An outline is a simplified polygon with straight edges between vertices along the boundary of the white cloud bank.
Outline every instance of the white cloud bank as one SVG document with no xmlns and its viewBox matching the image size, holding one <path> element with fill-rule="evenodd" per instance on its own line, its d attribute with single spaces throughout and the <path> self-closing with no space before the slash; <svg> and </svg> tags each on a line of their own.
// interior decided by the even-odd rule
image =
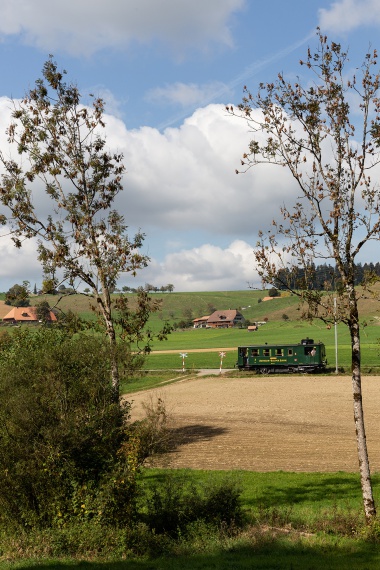
<svg viewBox="0 0 380 570">
<path fill-rule="evenodd" d="M 146 127 L 130 131 L 119 118 L 109 115 L 105 116 L 107 141 L 110 148 L 123 152 L 127 171 L 124 181 L 124 191 L 118 196 L 116 205 L 131 228 L 140 228 L 147 234 L 146 243 L 147 250 L 154 250 L 152 263 L 138 278 L 140 285 L 147 281 L 156 284 L 174 283 L 176 290 L 191 290 L 238 289 L 246 287 L 247 282 L 255 281 L 253 247 L 257 240 L 258 230 L 267 230 L 286 199 L 295 200 L 297 189 L 289 173 L 280 167 L 265 165 L 236 176 L 235 171 L 251 137 L 246 122 L 229 116 L 222 105 L 209 105 L 197 110 L 178 128 L 167 129 L 162 133 L 155 129 Z M 36 245 L 28 241 L 19 252 L 14 249 L 9 238 L 2 238 L 0 242 L 0 291 L 23 279 L 40 284 L 42 272 L 36 260 Z M 0 132 L 4 132 L 10 117 L 9 99 L 0 98 Z M 48 203 L 41 188 L 41 194 L 36 196 L 38 211 L 42 214 L 48 214 Z M 0 141 L 0 149 L 8 156 L 9 148 L 4 137 Z M 181 242 L 180 251 L 174 252 L 169 242 Z M 150 233 L 154 234 L 155 244 L 150 244 Z"/>
<path fill-rule="evenodd" d="M 328 31 L 340 33 L 349 31 L 364 25 L 380 25 L 380 4 L 379 0 L 340 0 L 332 4 L 331 9 L 319 9 L 319 24 L 323 32 Z"/>
<path fill-rule="evenodd" d="M 274 211 L 278 211 L 285 198 L 296 198 L 297 190 L 289 173 L 280 167 L 266 165 L 243 174 L 235 175 L 235 169 L 240 167 L 240 158 L 245 151 L 251 137 L 246 122 L 229 116 L 222 105 L 209 105 L 196 111 L 180 127 L 167 129 L 162 133 L 155 129 L 146 127 L 133 131 L 122 129 L 121 124 L 109 125 L 112 133 L 119 132 L 113 142 L 124 154 L 128 173 L 125 179 L 126 192 L 120 197 L 119 207 L 135 225 L 144 228 L 148 225 L 176 230 L 200 230 L 209 232 L 217 236 L 230 236 L 234 238 L 257 235 L 259 229 L 266 229 L 271 222 Z"/>
<path fill-rule="evenodd" d="M 90 55 L 105 48 L 123 49 L 134 42 L 145 44 L 157 41 L 176 47 L 179 52 L 189 47 L 206 49 L 215 42 L 231 46 L 233 42 L 228 23 L 232 13 L 244 8 L 245 0 L 195 0 L 183 2 L 176 0 L 111 0 L 107 2 L 88 0 L 67 0 L 63 2 L 53 2 L 49 0 L 0 0 L 0 34 L 7 36 L 20 34 L 27 45 L 34 46 L 49 52 L 58 50 L 65 51 L 73 55 Z"/>
<path fill-rule="evenodd" d="M 245 241 L 235 240 L 226 249 L 210 244 L 205 244 L 200 247 L 181 251 L 167 255 L 161 264 L 153 260 L 149 267 L 139 274 L 137 280 L 141 286 L 146 282 L 159 286 L 173 283 L 176 291 L 217 291 L 240 290 L 246 289 L 250 285 L 260 286 L 260 281 L 254 268 L 254 262 L 253 247 Z M 128 279 L 129 284 L 134 283 Z"/>
</svg>

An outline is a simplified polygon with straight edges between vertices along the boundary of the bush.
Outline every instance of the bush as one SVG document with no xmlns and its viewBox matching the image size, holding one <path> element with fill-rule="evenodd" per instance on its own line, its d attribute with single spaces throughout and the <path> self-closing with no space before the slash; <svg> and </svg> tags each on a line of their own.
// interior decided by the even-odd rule
<svg viewBox="0 0 380 570">
<path fill-rule="evenodd" d="M 278 289 L 274 288 L 272 288 L 268 290 L 268 296 L 274 298 L 272 297 L 276 297 L 280 296 Z"/>
<path fill-rule="evenodd" d="M 213 525 L 238 526 L 242 524 L 243 516 L 240 501 L 240 489 L 234 481 L 227 479 L 218 484 L 212 483 L 208 485 L 196 486 L 188 476 L 176 474 L 167 474 L 162 484 L 155 485 L 151 490 L 147 500 L 146 511 L 146 523 L 155 534 L 166 534 L 173 538 L 177 537 L 186 533 L 188 527 L 196 521 L 201 521 Z"/>
<path fill-rule="evenodd" d="M 29 528 L 40 528 L 64 525 L 69 519 L 86 520 L 94 519 L 106 524 L 123 525 L 135 514 L 136 481 L 138 449 L 126 423 L 129 417 L 130 404 L 120 406 L 114 403 L 110 383 L 108 347 L 102 339 L 84 335 L 74 340 L 58 329 L 41 329 L 37 331 L 19 330 L 0 353 L 0 505 L 1 521 L 9 526 Z"/>
</svg>

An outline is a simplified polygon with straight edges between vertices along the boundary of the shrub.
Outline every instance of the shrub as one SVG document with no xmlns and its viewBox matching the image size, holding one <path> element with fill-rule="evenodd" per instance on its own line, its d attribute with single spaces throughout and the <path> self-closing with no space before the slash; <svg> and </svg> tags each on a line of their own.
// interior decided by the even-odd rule
<svg viewBox="0 0 380 570">
<path fill-rule="evenodd" d="M 146 416 L 141 420 L 136 421 L 131 425 L 130 430 L 138 444 L 138 451 L 137 453 L 139 465 L 142 465 L 146 459 L 158 454 L 165 453 L 169 451 L 172 444 L 172 433 L 168 426 L 168 416 L 164 402 L 160 397 L 155 400 L 152 397 L 142 404 Z"/>
<path fill-rule="evenodd" d="M 175 475 L 167 474 L 162 483 L 154 486 L 150 491 L 146 506 L 146 522 L 150 529 L 157 534 L 166 534 L 174 538 L 186 533 L 188 527 L 196 521 L 202 521 L 212 525 L 239 526 L 243 520 L 243 515 L 240 502 L 240 489 L 234 481 L 227 479 L 218 484 L 212 483 L 208 485 L 196 486 L 189 476 L 176 474 Z"/>
<path fill-rule="evenodd" d="M 271 297 L 276 297 L 280 296 L 280 294 L 278 290 L 279 289 L 273 288 L 272 288 L 268 290 L 268 296 Z"/>
<path fill-rule="evenodd" d="M 0 520 L 10 526 L 35 527 L 39 528 L 64 525 L 71 517 L 79 520 L 96 519 L 107 524 L 123 524 L 134 515 L 136 488 L 137 450 L 126 422 L 129 418 L 130 404 L 119 406 L 113 402 L 112 391 L 109 381 L 109 351 L 104 340 L 89 335 L 71 338 L 59 329 L 41 329 L 37 331 L 17 331 L 0 353 Z"/>
</svg>

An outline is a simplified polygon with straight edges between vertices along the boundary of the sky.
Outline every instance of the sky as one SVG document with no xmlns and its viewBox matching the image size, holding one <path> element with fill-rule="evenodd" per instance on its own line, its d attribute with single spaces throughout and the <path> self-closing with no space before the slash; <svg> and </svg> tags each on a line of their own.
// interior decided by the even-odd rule
<svg viewBox="0 0 380 570">
<path fill-rule="evenodd" d="M 10 99 L 19 100 L 33 85 L 50 53 L 60 68 L 67 69 L 68 79 L 76 83 L 84 97 L 91 92 L 106 100 L 106 133 L 108 146 L 123 152 L 126 171 L 123 191 L 116 203 L 132 233 L 139 228 L 146 234 L 143 252 L 150 257 L 150 264 L 135 277 L 122 275 L 118 285 L 135 287 L 149 283 L 159 287 L 171 283 L 176 291 L 208 291 L 241 290 L 259 284 L 253 253 L 259 230 L 266 229 L 284 201 L 298 196 L 292 178 L 282 169 L 263 167 L 236 177 L 235 171 L 250 139 L 247 123 L 227 115 L 225 105 L 238 105 L 242 98 L 245 84 L 255 93 L 260 82 L 275 80 L 279 71 L 292 80 L 303 74 L 298 60 L 306 57 L 307 49 L 316 46 L 316 26 L 332 40 L 348 48 L 353 61 L 365 54 L 369 46 L 380 47 L 380 0 L 273 0 L 269 2 L 253 0 L 80 0 L 0 0 L 0 148 L 6 151 L 5 127 L 9 122 Z M 28 240 L 19 251 L 15 249 L 8 236 L 0 237 L 0 291 L 5 291 L 13 284 L 28 280 L 39 287 L 42 281 L 42 270 L 37 260 L 36 243 Z M 374 248 L 365 261 L 379 261 L 379 255 Z"/>
</svg>

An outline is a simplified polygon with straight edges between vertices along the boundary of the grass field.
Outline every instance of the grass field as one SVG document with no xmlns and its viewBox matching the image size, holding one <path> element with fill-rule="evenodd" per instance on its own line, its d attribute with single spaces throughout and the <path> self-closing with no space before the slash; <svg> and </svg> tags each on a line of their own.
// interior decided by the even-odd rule
<svg viewBox="0 0 380 570">
<path fill-rule="evenodd" d="M 249 333 L 246 329 L 190 329 L 183 331 L 174 331 L 167 340 L 153 346 L 154 352 L 147 358 L 145 366 L 148 369 L 180 368 L 182 363 L 180 356 L 180 352 L 187 352 L 188 356 L 185 361 L 186 368 L 190 369 L 199 368 L 220 368 L 219 348 L 227 349 L 223 364 L 223 368 L 233 368 L 237 359 L 236 346 L 250 344 L 273 344 L 298 342 L 305 337 L 313 338 L 315 342 L 322 341 L 326 346 L 326 353 L 329 366 L 335 370 L 335 338 L 333 329 L 329 330 L 319 323 L 297 322 L 269 321 L 266 325 L 259 328 L 258 332 Z M 376 322 L 366 326 L 362 334 L 362 361 L 365 371 L 375 370 L 380 364 L 380 327 Z M 347 370 L 350 365 L 350 359 L 351 353 L 349 331 L 344 325 L 339 325 L 337 329 L 338 343 L 338 366 Z M 210 348 L 210 352 L 188 352 L 187 351 L 206 348 Z M 159 354 L 161 351 L 178 351 L 178 354 Z"/>
<path fill-rule="evenodd" d="M 96 570 L 211 570 L 291 570 L 377 570 L 380 565 L 380 551 L 375 541 L 365 540 L 369 530 L 364 527 L 361 513 L 358 475 L 341 473 L 329 474 L 259 473 L 235 472 L 227 475 L 237 480 L 242 489 L 242 504 L 248 518 L 251 522 L 245 531 L 235 536 L 226 536 L 223 541 L 215 541 L 211 535 L 199 540 L 196 551 L 183 539 L 178 546 L 178 550 L 170 557 L 145 558 L 122 560 L 117 557 L 105 560 L 98 556 L 95 561 L 70 558 L 57 560 L 51 559 L 31 559 L 22 562 L 0 561 L 0 570 L 27 569 L 62 570 L 66 568 Z M 184 473 L 198 483 L 207 484 L 211 477 L 215 480 L 226 478 L 226 473 L 216 472 L 193 471 Z M 162 482 L 167 472 L 155 469 L 147 471 L 144 476 L 145 484 Z M 375 497 L 380 500 L 380 477 L 374 476 Z M 175 473 L 180 477 L 184 472 Z"/>
</svg>

